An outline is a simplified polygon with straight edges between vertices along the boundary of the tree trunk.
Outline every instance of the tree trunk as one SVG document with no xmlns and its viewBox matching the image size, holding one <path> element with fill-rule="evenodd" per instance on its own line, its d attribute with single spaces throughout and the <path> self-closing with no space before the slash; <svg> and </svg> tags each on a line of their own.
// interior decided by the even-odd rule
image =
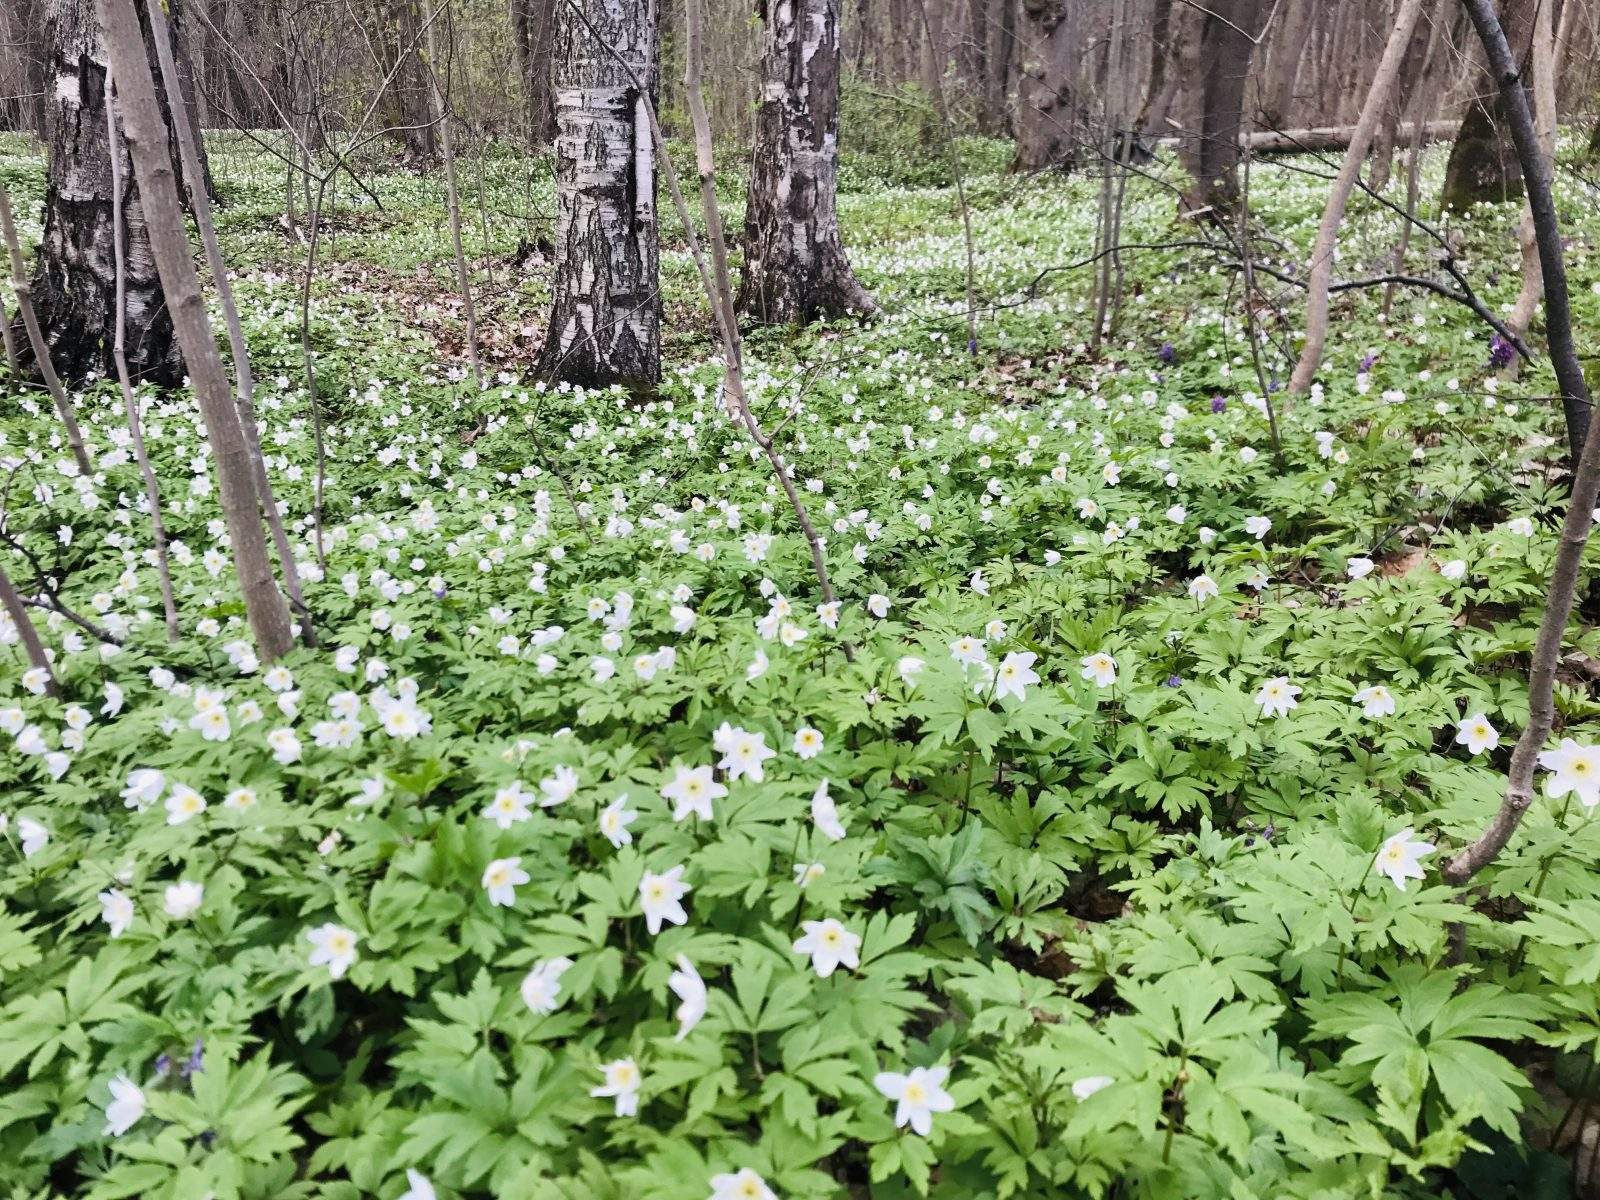
<svg viewBox="0 0 1600 1200">
<path fill-rule="evenodd" d="M 47 0 L 47 27 L 55 85 L 50 92 L 52 136 L 45 207 L 45 226 L 33 296 L 57 374 L 72 381 L 113 373 L 116 286 L 110 149 L 105 136 L 104 85 L 109 62 L 92 0 Z M 138 189 L 130 170 L 124 170 L 121 202 L 126 263 L 126 358 L 132 377 L 167 384 L 181 382 L 183 368 L 146 230 Z"/>
<path fill-rule="evenodd" d="M 214 459 L 219 498 L 248 619 L 262 662 L 270 662 L 287 652 L 293 642 L 289 611 L 274 579 L 257 504 L 249 450 L 207 314 L 183 219 L 166 127 L 163 123 L 132 0 L 98 0 L 127 146 L 146 206 L 149 241 L 187 364 Z"/>
<path fill-rule="evenodd" d="M 388 84 L 381 106 L 386 124 L 413 159 L 423 163 L 432 163 L 438 155 L 438 138 L 431 114 L 430 88 L 421 49 L 424 35 L 423 22 L 414 0 L 379 0 L 378 13 L 380 28 L 376 41 L 381 55 L 379 65 Z"/>
<path fill-rule="evenodd" d="M 997 136 L 1006 136 L 1012 132 L 1008 102 L 1011 74 L 1017 48 L 1016 25 L 1016 12 L 1018 0 L 998 0 L 996 42 L 989 63 L 989 76 L 986 86 L 984 111 L 986 130 Z"/>
<path fill-rule="evenodd" d="M 1266 15 L 1263 0 L 1218 0 L 1205 11 L 1196 48 L 1198 55 L 1198 127 L 1190 129 L 1180 145 L 1180 156 L 1192 179 L 1181 200 L 1184 211 L 1216 215 L 1233 209 L 1239 194 L 1237 170 L 1241 152 L 1239 143 L 1244 97 L 1254 49 L 1253 38 L 1258 37 Z"/>
<path fill-rule="evenodd" d="M 1419 28 L 1414 34 L 1388 102 L 1375 139 L 1367 185 L 1379 193 L 1386 188 L 1390 179 L 1401 126 L 1415 104 L 1413 99 L 1423 91 L 1422 82 L 1428 71 L 1434 43 L 1432 31 L 1440 22 L 1433 20 L 1426 30 Z M 1424 120 L 1427 114 L 1411 114 L 1413 120 Z"/>
<path fill-rule="evenodd" d="M 1394 88 L 1421 11 L 1423 0 L 1404 0 L 1375 73 L 1343 163 L 1328 196 L 1313 249 L 1308 280 L 1308 303 L 1305 344 L 1291 378 L 1289 390 L 1300 395 L 1308 391 L 1320 364 L 1327 333 L 1330 286 L 1339 225 L 1379 121 Z"/>
<path fill-rule="evenodd" d="M 1473 96 L 1448 159 L 1441 201 L 1446 210 L 1464 212 L 1476 203 L 1508 200 L 1522 196 L 1524 189 L 1514 144 L 1510 135 L 1503 99 L 1494 91 Z M 1527 72 L 1537 10 L 1551 0 L 1504 0 L 1500 7 L 1500 23 L 1521 71 Z"/>
<path fill-rule="evenodd" d="M 769 0 L 765 10 L 764 96 L 758 115 L 745 220 L 745 263 L 738 300 L 738 309 L 764 324 L 807 323 L 816 318 L 874 312 L 876 305 L 851 272 L 840 236 L 836 203 L 838 156 L 837 143 L 840 57 L 838 0 Z"/>
<path fill-rule="evenodd" d="M 1153 136 L 1159 123 L 1164 119 L 1166 106 L 1170 104 L 1171 96 L 1168 86 L 1168 63 L 1172 53 L 1171 38 L 1173 10 L 1180 0 L 1154 0 L 1155 8 L 1152 30 L 1148 72 L 1139 112 L 1134 122 L 1133 133 L 1142 137 Z"/>
<path fill-rule="evenodd" d="M 1291 124 L 1299 69 L 1305 54 L 1316 6 L 1311 0 L 1294 0 L 1288 4 L 1274 44 L 1263 85 L 1264 124 L 1270 129 L 1283 129 Z"/>
<path fill-rule="evenodd" d="M 556 136 L 556 119 L 551 74 L 551 52 L 557 8 L 566 0 L 510 0 L 514 45 L 525 91 L 525 102 L 528 121 L 528 141 L 530 149 L 541 149 L 550 145 Z"/>
<path fill-rule="evenodd" d="M 625 385 L 652 389 L 660 377 L 659 235 L 656 217 L 656 163 L 648 117 L 658 94 L 658 41 L 653 0 L 565 0 L 557 13 L 553 73 L 559 134 L 556 143 L 557 222 L 553 309 L 541 362 L 543 374 L 587 386 Z M 647 90 L 640 96 L 635 79 Z"/>
<path fill-rule="evenodd" d="M 1556 147 L 1557 125 L 1555 82 L 1556 75 L 1554 31 L 1548 3 L 1539 6 L 1532 35 L 1526 82 L 1530 84 L 1534 122 L 1540 150 L 1548 163 L 1553 163 Z M 1526 337 L 1543 292 L 1542 270 L 1531 208 L 1525 200 L 1518 235 L 1522 264 L 1521 288 L 1506 324 L 1521 337 Z M 1518 362 L 1514 357 L 1507 370 L 1514 370 Z"/>
<path fill-rule="evenodd" d="M 1014 171 L 1033 171 L 1051 168 L 1069 171 L 1076 162 L 1073 72 L 1080 50 L 1068 0 L 1021 0 L 1024 50 L 1017 119 L 1018 129 L 1016 151 L 1010 168 Z"/>
</svg>

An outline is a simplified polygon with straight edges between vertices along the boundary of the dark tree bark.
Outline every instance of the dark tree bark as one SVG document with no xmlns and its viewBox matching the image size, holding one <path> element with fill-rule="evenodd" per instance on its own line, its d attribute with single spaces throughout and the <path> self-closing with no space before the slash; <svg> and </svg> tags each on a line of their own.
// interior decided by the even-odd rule
<svg viewBox="0 0 1600 1200">
<path fill-rule="evenodd" d="M 1184 210 L 1211 215 L 1230 211 L 1238 203 L 1238 165 L 1241 155 L 1239 140 L 1245 91 L 1255 47 L 1252 39 L 1259 36 L 1267 11 L 1263 0 L 1218 0 L 1205 10 L 1196 46 L 1198 91 L 1194 124 L 1180 141 L 1180 157 L 1192 180 L 1183 197 Z"/>
<path fill-rule="evenodd" d="M 986 87 L 985 118 L 986 129 L 995 135 L 1006 136 L 1012 133 L 1008 100 L 1013 70 L 1017 54 L 1016 13 L 1019 0 L 998 0 L 995 21 L 996 44 L 989 65 L 989 76 Z"/>
<path fill-rule="evenodd" d="M 1031 171 L 1052 168 L 1068 170 L 1075 164 L 1074 69 L 1081 48 L 1076 37 L 1069 0 L 1021 0 L 1024 51 L 1018 101 L 1016 152 L 1012 164 L 1012 171 Z"/>
<path fill-rule="evenodd" d="M 1452 211 L 1467 211 L 1474 203 L 1499 201 L 1521 197 L 1525 189 L 1502 95 L 1493 91 L 1475 95 L 1464 116 L 1448 160 L 1441 199 L 1443 207 Z M 1551 0 L 1503 0 L 1500 6 L 1500 23 L 1521 71 L 1527 68 L 1538 6 Z"/>
<path fill-rule="evenodd" d="M 425 163 L 434 162 L 439 152 L 437 131 L 432 118 L 431 87 L 422 52 L 424 34 L 422 17 L 414 0 L 378 0 L 377 9 L 379 28 L 376 44 L 380 52 L 381 77 L 390 80 L 383 96 L 381 110 L 385 123 L 413 159 Z"/>
<path fill-rule="evenodd" d="M 558 10 L 552 59 L 558 130 L 555 171 L 557 187 L 556 264 L 552 313 L 540 367 L 545 375 L 590 387 L 621 383 L 635 389 L 652 389 L 660 377 L 659 235 L 656 216 L 656 164 L 649 114 L 657 99 L 659 83 L 658 33 L 654 0 L 564 0 Z"/>
<path fill-rule="evenodd" d="M 877 306 L 852 273 L 841 240 L 836 207 L 840 49 L 838 0 L 771 0 L 764 11 L 763 97 L 758 114 L 745 221 L 745 262 L 737 308 L 764 324 L 807 323 L 814 319 L 872 312 Z"/>
<path fill-rule="evenodd" d="M 551 74 L 551 54 L 557 7 L 565 0 L 511 0 L 511 15 L 514 47 L 524 87 L 530 149 L 540 149 L 550 145 L 556 137 L 556 116 Z"/>
<path fill-rule="evenodd" d="M 1297 82 L 1302 61 L 1305 57 L 1316 6 L 1311 0 L 1290 0 L 1274 37 L 1262 87 L 1262 124 L 1269 129 L 1282 129 L 1291 126 Z"/>
<path fill-rule="evenodd" d="M 116 307 L 112 179 L 103 90 L 109 62 L 92 0 L 47 0 L 47 33 L 56 85 L 50 92 L 52 133 L 43 239 L 32 293 L 55 367 L 63 379 L 79 381 L 93 373 L 112 374 Z M 126 338 L 128 366 L 134 378 L 167 383 L 181 382 L 182 366 L 151 250 L 134 174 L 124 159 L 122 207 L 126 257 Z"/>
<path fill-rule="evenodd" d="M 1154 136 L 1171 103 L 1176 80 L 1169 81 L 1169 60 L 1172 55 L 1172 39 L 1173 9 L 1180 0 L 1155 0 L 1154 20 L 1152 26 L 1148 73 L 1139 111 L 1133 125 L 1134 132 L 1141 137 Z"/>
</svg>

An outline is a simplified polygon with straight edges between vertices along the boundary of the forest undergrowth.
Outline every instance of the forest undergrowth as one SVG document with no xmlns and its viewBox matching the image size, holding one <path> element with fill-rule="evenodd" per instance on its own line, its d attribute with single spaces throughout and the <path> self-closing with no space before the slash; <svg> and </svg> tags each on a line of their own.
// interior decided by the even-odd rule
<svg viewBox="0 0 1600 1200">
<path fill-rule="evenodd" d="M 838 602 L 821 605 L 804 538 L 764 458 L 723 412 L 700 283 L 675 225 L 665 226 L 666 379 L 648 400 L 533 380 L 548 299 L 549 170 L 509 151 L 463 165 L 467 253 L 474 266 L 488 387 L 471 388 L 439 181 L 379 163 L 333 197 L 306 319 L 326 461 L 323 486 L 301 340 L 305 229 L 283 223 L 283 170 L 241 136 L 212 147 L 273 485 L 286 505 L 318 643 L 264 670 L 249 646 L 193 398 L 145 392 L 145 432 L 163 489 L 182 638 L 165 640 L 145 503 L 114 383 L 88 388 L 79 409 L 97 472 L 76 472 L 43 393 L 12 390 L 0 404 L 7 569 L 66 610 L 36 613 L 65 694 L 49 697 L 5 625 L 0 668 L 0 1194 L 12 1197 L 789 1198 L 1551 1196 L 1594 1174 L 1600 1055 L 1599 595 L 1581 589 L 1540 796 L 1510 848 L 1461 895 L 1438 872 L 1499 805 L 1565 499 L 1564 439 L 1546 362 L 1513 377 L 1472 312 L 1424 291 L 1341 293 L 1319 385 L 1308 398 L 1284 395 L 1302 293 L 1263 289 L 1247 312 L 1229 255 L 1194 246 L 1158 160 L 1128 190 L 1122 256 L 1115 332 L 1092 348 L 1088 267 L 1096 226 L 1094 180 L 1005 176 L 997 144 L 965 141 L 978 335 L 969 347 L 963 226 L 947 182 L 897 179 L 893 155 L 845 157 L 841 220 L 854 268 L 885 309 L 878 321 L 751 336 L 745 384 L 820 533 Z M 1253 163 L 1248 186 L 1261 256 L 1289 274 L 1313 238 L 1332 164 L 1305 157 Z M 1600 188 L 1571 169 L 1557 173 L 1580 345 L 1600 331 Z M 1461 267 L 1495 312 L 1516 297 L 1518 205 L 1449 221 Z M 1340 276 L 1387 270 L 1399 229 L 1395 213 L 1359 196 L 1341 233 Z M 39 237 L 42 161 L 15 139 L 0 154 L 27 240 Z M 1430 239 L 1415 237 L 1409 270 L 1432 271 Z M 1423 195 L 1436 194 L 1443 151 L 1426 156 Z M 737 221 L 736 160 L 721 197 Z"/>
</svg>

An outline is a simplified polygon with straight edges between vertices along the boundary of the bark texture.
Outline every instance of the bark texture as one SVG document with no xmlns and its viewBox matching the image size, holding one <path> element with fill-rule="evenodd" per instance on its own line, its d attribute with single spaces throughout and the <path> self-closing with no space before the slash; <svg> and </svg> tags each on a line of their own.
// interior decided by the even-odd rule
<svg viewBox="0 0 1600 1200">
<path fill-rule="evenodd" d="M 269 663 L 287 652 L 293 642 L 289 612 L 272 572 L 253 482 L 250 453 L 206 310 L 197 271 L 185 229 L 166 128 L 157 103 L 153 77 L 139 34 L 133 0 L 100 0 L 97 5 L 114 74 L 117 103 L 130 156 L 145 198 L 149 240 L 173 317 L 175 334 L 181 341 L 214 460 L 219 498 L 248 619 L 262 662 Z"/>
<path fill-rule="evenodd" d="M 1075 164 L 1074 67 L 1080 53 L 1068 0 L 1021 0 L 1023 55 L 1018 100 L 1016 151 L 1012 171 L 1031 171 L 1052 168 L 1068 170 Z M 1164 50 L 1153 53 L 1153 62 L 1164 62 Z"/>
<path fill-rule="evenodd" d="M 382 98 L 382 112 L 386 125 L 413 158 L 420 162 L 430 163 L 436 159 L 439 149 L 436 128 L 432 118 L 430 84 L 422 50 L 424 37 L 423 18 L 414 0 L 377 0 L 379 31 L 376 44 L 384 77 L 390 80 Z"/>
<path fill-rule="evenodd" d="M 557 186 L 556 267 L 552 313 L 541 363 L 542 374 L 586 386 L 653 387 L 660 379 L 659 235 L 656 216 L 656 164 L 649 119 L 657 100 L 659 72 L 656 9 L 652 0 L 563 0 L 557 14 L 553 67 L 558 129 L 555 168 Z"/>
<path fill-rule="evenodd" d="M 1424 0 L 1404 0 L 1375 73 L 1339 173 L 1329 192 L 1313 249 L 1308 282 L 1308 300 L 1305 343 L 1289 383 L 1291 393 L 1302 394 L 1309 390 L 1321 361 L 1327 334 L 1329 311 L 1329 293 L 1338 233 L 1349 197 L 1385 109 L 1396 86 L 1400 68 L 1419 19 Z"/>
<path fill-rule="evenodd" d="M 1184 210 L 1213 216 L 1231 210 L 1239 200 L 1238 167 L 1241 156 L 1240 139 L 1245 91 L 1255 47 L 1252 39 L 1259 36 L 1268 10 L 1263 0 L 1217 0 L 1202 13 L 1199 37 L 1191 40 L 1196 71 L 1189 77 L 1197 79 L 1194 110 L 1185 122 L 1186 132 L 1180 142 L 1180 157 L 1192 180 L 1183 197 Z"/>
<path fill-rule="evenodd" d="M 1467 109 L 1448 160 L 1442 194 L 1443 208 L 1454 211 L 1467 211 L 1474 203 L 1502 201 L 1519 197 L 1525 192 L 1516 150 L 1510 131 L 1503 96 L 1491 89 L 1474 97 Z M 1527 71 L 1538 9 L 1551 0 L 1503 0 L 1499 10 L 1500 24 L 1521 71 Z"/>
<path fill-rule="evenodd" d="M 113 370 L 116 287 L 112 169 L 106 132 L 105 83 L 109 62 L 92 0 L 47 0 L 47 36 L 51 54 L 50 125 L 52 133 L 47 187 L 45 228 L 32 295 L 55 367 L 64 380 L 80 381 L 95 373 L 109 376 Z M 183 369 L 150 246 L 136 182 L 123 161 L 121 206 L 126 263 L 126 343 L 128 368 L 134 378 L 172 384 L 180 382 Z"/>
<path fill-rule="evenodd" d="M 514 47 L 523 81 L 530 147 L 537 149 L 551 145 L 556 135 L 556 117 L 552 81 L 552 49 L 557 10 L 566 0 L 511 0 L 511 13 Z"/>
<path fill-rule="evenodd" d="M 840 64 L 838 0 L 772 0 L 765 12 L 764 91 L 758 117 L 745 222 L 745 263 L 738 300 L 738 309 L 763 324 L 807 323 L 816 318 L 874 311 L 877 305 L 853 275 L 842 244 L 837 213 L 839 71 Z"/>
</svg>

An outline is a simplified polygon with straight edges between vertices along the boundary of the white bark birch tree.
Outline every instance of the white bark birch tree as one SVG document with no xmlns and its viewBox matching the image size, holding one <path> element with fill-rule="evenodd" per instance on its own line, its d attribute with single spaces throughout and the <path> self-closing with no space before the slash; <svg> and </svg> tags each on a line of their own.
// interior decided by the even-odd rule
<svg viewBox="0 0 1600 1200">
<path fill-rule="evenodd" d="M 840 73 L 839 0 L 768 0 L 764 5 L 763 97 L 758 114 L 745 221 L 745 259 L 738 309 L 763 324 L 806 323 L 816 318 L 871 313 L 877 306 L 851 270 L 841 239 L 837 209 L 839 77 Z"/>
<path fill-rule="evenodd" d="M 617 383 L 637 389 L 651 389 L 660 379 L 659 235 L 656 211 L 656 162 L 649 121 L 658 90 L 658 30 L 655 0 L 563 0 L 557 12 L 553 72 L 558 131 L 555 168 L 557 185 L 556 266 L 552 311 L 540 366 L 546 376 L 599 388 Z"/>
</svg>

